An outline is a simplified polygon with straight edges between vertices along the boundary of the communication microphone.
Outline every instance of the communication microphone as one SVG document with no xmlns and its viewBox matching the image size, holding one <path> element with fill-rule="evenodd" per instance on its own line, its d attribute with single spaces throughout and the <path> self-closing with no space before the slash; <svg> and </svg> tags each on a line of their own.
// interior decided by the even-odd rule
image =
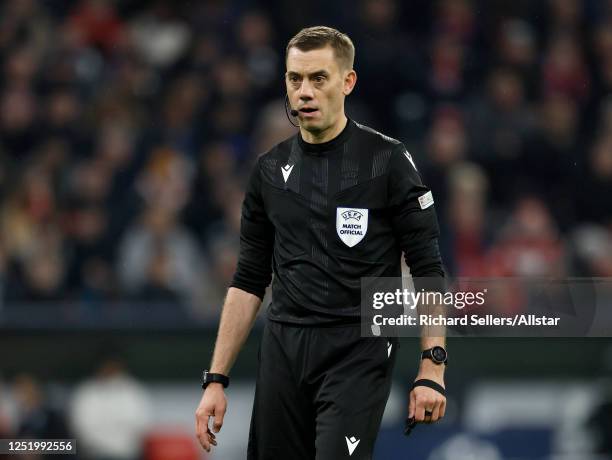
<svg viewBox="0 0 612 460">
<path fill-rule="evenodd" d="M 297 117 L 299 113 L 298 111 L 290 107 L 288 95 L 285 95 L 285 113 L 287 118 L 291 124 L 295 127 L 300 127 L 300 125 L 295 123 L 289 116 L 289 114 L 294 117 Z"/>
</svg>

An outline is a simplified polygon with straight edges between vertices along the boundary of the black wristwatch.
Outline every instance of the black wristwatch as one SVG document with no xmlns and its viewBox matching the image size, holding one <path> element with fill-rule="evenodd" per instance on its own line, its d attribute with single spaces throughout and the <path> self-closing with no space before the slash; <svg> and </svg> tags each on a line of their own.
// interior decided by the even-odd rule
<svg viewBox="0 0 612 460">
<path fill-rule="evenodd" d="M 435 347 L 422 351 L 421 359 L 428 359 L 432 360 L 436 364 L 443 364 L 448 365 L 447 352 L 444 347 L 438 346 L 433 346 Z"/>
<path fill-rule="evenodd" d="M 229 377 L 222 374 L 215 373 L 211 373 L 207 370 L 204 369 L 202 379 L 202 388 L 205 389 L 211 383 L 220 383 L 226 389 L 229 385 L 230 380 Z"/>
</svg>

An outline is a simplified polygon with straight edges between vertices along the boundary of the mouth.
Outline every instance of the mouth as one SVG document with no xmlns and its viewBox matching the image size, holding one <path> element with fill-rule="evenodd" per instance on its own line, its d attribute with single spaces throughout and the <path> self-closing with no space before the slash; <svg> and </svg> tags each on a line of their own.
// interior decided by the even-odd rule
<svg viewBox="0 0 612 460">
<path fill-rule="evenodd" d="M 317 114 L 318 110 L 317 108 L 309 107 L 304 107 L 298 110 L 303 116 L 308 117 L 312 117 L 316 112 Z"/>
</svg>

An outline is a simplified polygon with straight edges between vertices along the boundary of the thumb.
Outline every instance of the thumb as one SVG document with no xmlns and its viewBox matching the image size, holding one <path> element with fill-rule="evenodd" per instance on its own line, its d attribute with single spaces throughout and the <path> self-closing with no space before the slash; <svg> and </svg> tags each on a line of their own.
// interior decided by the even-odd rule
<svg viewBox="0 0 612 460">
<path fill-rule="evenodd" d="M 408 416 L 409 418 L 414 417 L 415 413 L 416 405 L 416 397 L 414 391 L 410 391 L 409 398 L 409 411 Z"/>
</svg>

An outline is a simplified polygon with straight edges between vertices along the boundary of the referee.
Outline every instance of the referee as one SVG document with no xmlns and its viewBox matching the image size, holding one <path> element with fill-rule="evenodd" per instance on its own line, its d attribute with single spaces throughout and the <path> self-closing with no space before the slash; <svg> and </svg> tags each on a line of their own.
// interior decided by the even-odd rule
<svg viewBox="0 0 612 460">
<path fill-rule="evenodd" d="M 216 445 L 215 434 L 221 429 L 227 405 L 224 389 L 230 382 L 227 376 L 256 318 L 265 290 L 273 276 L 272 299 L 259 350 L 259 365 L 248 447 L 248 460 L 307 460 L 370 459 L 389 392 L 398 344 L 397 338 L 362 338 L 360 330 L 360 278 L 365 277 L 401 277 L 401 253 L 415 277 L 445 277 L 438 246 L 439 229 L 430 190 L 423 185 L 412 158 L 402 143 L 345 117 L 344 100 L 355 88 L 357 76 L 353 68 L 355 49 L 349 37 L 332 28 L 319 26 L 301 30 L 287 45 L 285 82 L 290 109 L 299 122 L 299 133 L 279 144 L 260 157 L 250 176 L 242 209 L 240 255 L 236 273 L 225 300 L 210 370 L 204 372 L 204 393 L 196 413 L 196 434 L 205 451 Z M 417 379 L 428 384 L 411 389 L 408 415 L 418 422 L 433 423 L 444 416 L 446 400 L 443 394 L 445 361 L 444 337 L 422 337 L 423 353 Z"/>
</svg>

